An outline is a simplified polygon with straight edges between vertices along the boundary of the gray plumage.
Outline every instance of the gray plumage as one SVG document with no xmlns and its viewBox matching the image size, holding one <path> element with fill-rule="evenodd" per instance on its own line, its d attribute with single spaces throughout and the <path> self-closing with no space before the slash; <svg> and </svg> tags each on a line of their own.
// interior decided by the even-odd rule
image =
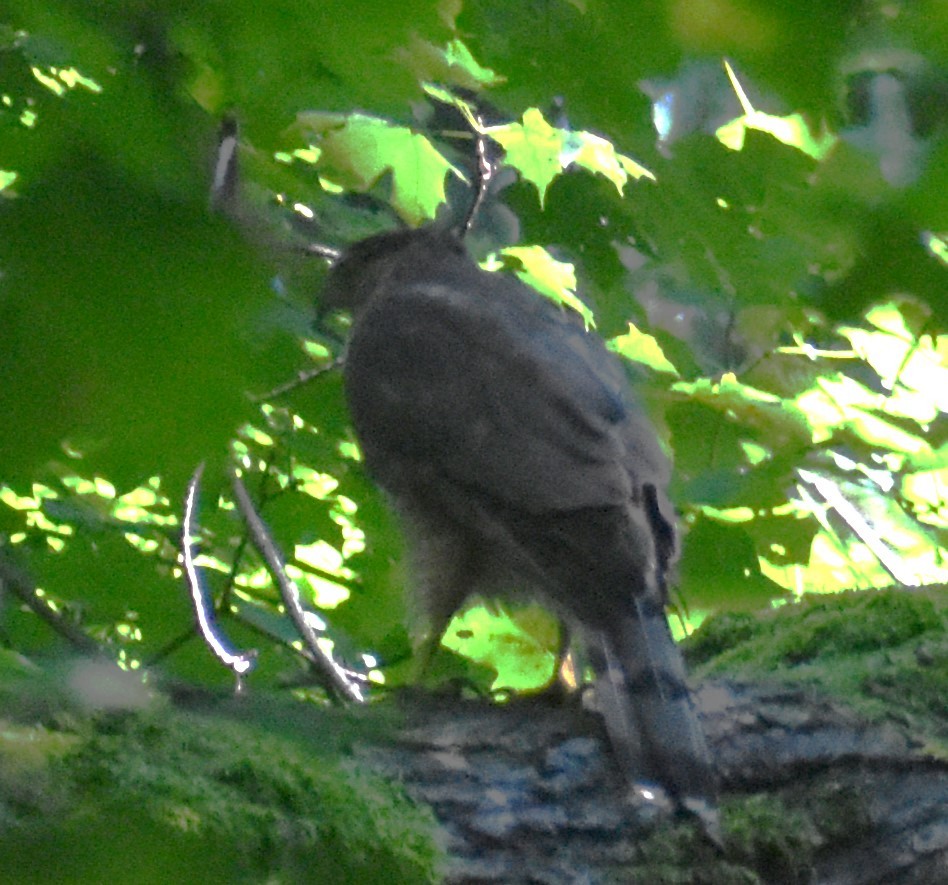
<svg viewBox="0 0 948 885">
<path fill-rule="evenodd" d="M 633 397 L 621 366 L 581 321 L 510 276 L 482 271 L 450 233 L 429 228 L 380 235 L 352 246 L 332 271 L 324 295 L 327 305 L 352 309 L 355 319 L 345 363 L 345 390 L 368 470 L 392 496 L 404 522 L 417 573 L 416 609 L 422 632 L 437 640 L 469 594 L 529 593 L 548 603 L 583 640 L 600 677 L 597 695 L 614 750 L 630 781 L 649 776 L 662 783 L 680 806 L 700 816 L 708 830 L 715 829 L 715 783 L 705 741 L 686 686 L 684 666 L 665 619 L 666 579 L 677 549 L 674 514 L 666 493 L 671 469 L 650 424 Z"/>
</svg>

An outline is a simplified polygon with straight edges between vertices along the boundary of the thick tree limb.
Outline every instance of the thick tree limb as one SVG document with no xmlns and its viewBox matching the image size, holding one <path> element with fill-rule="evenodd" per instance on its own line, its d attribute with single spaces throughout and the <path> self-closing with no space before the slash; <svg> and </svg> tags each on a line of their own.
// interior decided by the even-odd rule
<svg viewBox="0 0 948 885">
<path fill-rule="evenodd" d="M 852 885 L 948 881 L 948 763 L 919 754 L 904 731 L 894 727 L 870 725 L 840 705 L 801 689 L 718 682 L 704 685 L 698 693 L 699 707 L 723 781 L 725 851 L 722 857 L 680 828 L 677 840 L 647 833 L 664 817 L 662 809 L 624 795 L 596 719 L 575 704 L 563 706 L 538 698 L 504 706 L 413 696 L 403 702 L 412 725 L 403 729 L 391 746 L 362 748 L 362 761 L 398 779 L 415 798 L 431 806 L 442 824 L 451 856 L 448 882 L 547 883 L 658 881 L 734 882 L 754 873 L 763 882 L 810 882 Z M 664 873 L 695 878 L 660 879 L 655 857 L 664 853 Z"/>
</svg>

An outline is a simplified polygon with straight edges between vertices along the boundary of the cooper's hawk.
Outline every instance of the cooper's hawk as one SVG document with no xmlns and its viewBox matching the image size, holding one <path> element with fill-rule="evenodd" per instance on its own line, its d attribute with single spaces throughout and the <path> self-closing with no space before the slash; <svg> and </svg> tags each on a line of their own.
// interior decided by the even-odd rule
<svg viewBox="0 0 948 885">
<path fill-rule="evenodd" d="M 598 337 L 586 331 L 580 321 L 514 278 L 481 270 L 451 233 L 432 228 L 383 234 L 353 245 L 332 270 L 324 296 L 329 306 L 351 308 L 355 319 L 345 365 L 345 390 L 368 470 L 392 496 L 404 522 L 417 573 L 417 607 L 431 636 L 439 637 L 469 594 L 531 593 L 550 605 L 584 641 L 600 676 L 597 693 L 613 747 L 629 778 L 651 775 L 666 787 L 678 804 L 714 828 L 715 783 L 705 741 L 686 686 L 684 665 L 665 618 L 665 577 L 675 553 L 675 520 L 666 492 L 670 469 L 652 427 L 631 394 L 623 370 Z"/>
</svg>

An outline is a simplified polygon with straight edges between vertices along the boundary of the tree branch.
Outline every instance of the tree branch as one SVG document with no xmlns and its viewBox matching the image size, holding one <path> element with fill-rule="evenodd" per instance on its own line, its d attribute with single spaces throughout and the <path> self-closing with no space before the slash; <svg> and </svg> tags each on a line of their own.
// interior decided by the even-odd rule
<svg viewBox="0 0 948 885">
<path fill-rule="evenodd" d="M 187 487 L 182 524 L 181 558 L 195 613 L 197 626 L 203 638 L 217 658 L 236 674 L 236 693 L 241 693 L 244 688 L 244 677 L 254 668 L 258 652 L 254 649 L 243 652 L 235 650 L 217 623 L 213 604 L 199 568 L 196 564 L 198 533 L 196 518 L 200 481 L 204 465 L 200 464 L 195 471 Z"/>
<path fill-rule="evenodd" d="M 249 529 L 251 538 L 267 565 L 269 571 L 280 591 L 282 599 L 293 622 L 311 656 L 310 661 L 314 665 L 322 683 L 332 697 L 341 700 L 363 702 L 365 697 L 354 673 L 340 666 L 320 641 L 314 616 L 304 609 L 297 587 L 287 574 L 283 557 L 254 506 L 249 494 L 236 472 L 232 479 L 237 503 Z"/>
</svg>

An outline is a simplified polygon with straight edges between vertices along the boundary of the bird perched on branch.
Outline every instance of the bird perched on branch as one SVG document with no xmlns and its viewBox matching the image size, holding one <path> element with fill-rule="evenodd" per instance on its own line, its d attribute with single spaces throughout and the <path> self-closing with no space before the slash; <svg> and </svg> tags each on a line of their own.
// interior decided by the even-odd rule
<svg viewBox="0 0 948 885">
<path fill-rule="evenodd" d="M 332 270 L 323 296 L 327 306 L 351 309 L 355 320 L 345 362 L 345 390 L 368 470 L 393 499 L 402 519 L 416 569 L 416 607 L 428 636 L 438 640 L 454 614 L 471 594 L 498 595 L 527 592 L 548 604 L 583 641 L 598 674 L 597 698 L 614 751 L 630 782 L 651 777 L 665 787 L 680 808 L 698 816 L 710 833 L 716 832 L 716 785 L 704 737 L 686 685 L 684 664 L 665 620 L 666 578 L 676 552 L 675 517 L 666 492 L 671 469 L 649 421 L 633 397 L 621 366 L 596 335 L 585 330 L 581 321 L 512 276 L 482 271 L 451 232 L 430 227 L 379 235 L 352 245 Z"/>
</svg>

